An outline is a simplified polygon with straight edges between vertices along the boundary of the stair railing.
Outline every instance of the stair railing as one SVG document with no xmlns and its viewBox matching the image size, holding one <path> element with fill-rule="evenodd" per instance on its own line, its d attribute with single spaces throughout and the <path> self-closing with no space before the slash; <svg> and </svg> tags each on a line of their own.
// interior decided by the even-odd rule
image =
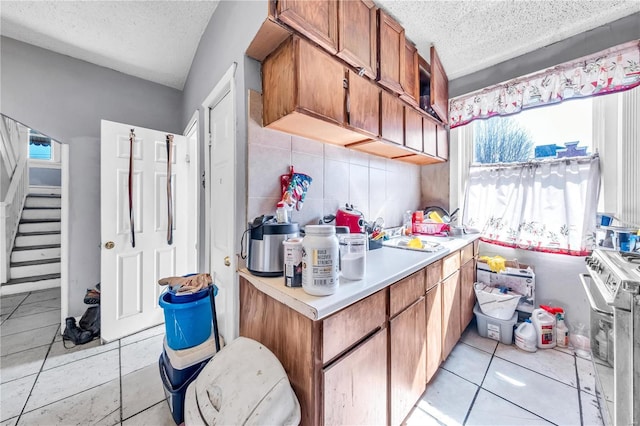
<svg viewBox="0 0 640 426">
<path fill-rule="evenodd" d="M 0 151 L 0 160 L 5 166 L 10 162 L 14 173 L 9 173 L 11 181 L 4 200 L 0 202 L 0 284 L 6 283 L 9 279 L 10 256 L 16 236 L 22 211 L 29 188 L 28 168 L 27 164 L 28 142 L 28 136 L 26 127 L 20 125 L 16 122 L 3 116 L 0 128 L 2 149 Z"/>
</svg>

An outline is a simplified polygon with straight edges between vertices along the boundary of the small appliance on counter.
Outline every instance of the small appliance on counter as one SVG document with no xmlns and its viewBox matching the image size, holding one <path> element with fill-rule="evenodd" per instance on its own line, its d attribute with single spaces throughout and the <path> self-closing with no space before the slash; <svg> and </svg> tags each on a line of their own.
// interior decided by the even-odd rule
<svg viewBox="0 0 640 426">
<path fill-rule="evenodd" d="M 365 222 L 363 213 L 362 213 L 354 208 L 353 205 L 346 204 L 345 207 L 340 208 L 337 210 L 335 220 L 336 226 L 348 226 L 350 233 L 365 233 Z"/>
<path fill-rule="evenodd" d="M 248 261 L 247 266 L 249 271 L 255 275 L 267 277 L 275 277 L 283 275 L 284 258 L 284 250 L 283 241 L 299 236 L 299 227 L 298 223 L 277 223 L 273 216 L 258 216 L 249 226 Z"/>
</svg>

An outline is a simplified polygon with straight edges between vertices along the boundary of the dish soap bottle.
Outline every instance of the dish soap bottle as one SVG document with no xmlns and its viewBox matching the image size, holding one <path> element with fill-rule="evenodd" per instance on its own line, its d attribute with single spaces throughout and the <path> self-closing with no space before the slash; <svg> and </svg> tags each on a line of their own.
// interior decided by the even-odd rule
<svg viewBox="0 0 640 426">
<path fill-rule="evenodd" d="M 561 308 L 556 314 L 556 343 L 558 347 L 568 347 L 569 338 L 568 334 L 569 334 L 568 328 L 564 321 L 564 312 Z"/>
</svg>

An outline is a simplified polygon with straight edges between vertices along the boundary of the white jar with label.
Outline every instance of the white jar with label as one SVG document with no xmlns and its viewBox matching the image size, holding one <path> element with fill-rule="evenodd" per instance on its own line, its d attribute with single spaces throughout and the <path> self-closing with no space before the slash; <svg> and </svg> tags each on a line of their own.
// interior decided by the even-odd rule
<svg viewBox="0 0 640 426">
<path fill-rule="evenodd" d="M 305 236 L 303 240 L 302 273 L 302 286 L 304 291 L 312 295 L 319 296 L 329 295 L 335 293 L 339 285 L 339 247 L 338 240 L 335 233 L 335 227 L 331 225 L 307 225 L 305 228 Z"/>
</svg>

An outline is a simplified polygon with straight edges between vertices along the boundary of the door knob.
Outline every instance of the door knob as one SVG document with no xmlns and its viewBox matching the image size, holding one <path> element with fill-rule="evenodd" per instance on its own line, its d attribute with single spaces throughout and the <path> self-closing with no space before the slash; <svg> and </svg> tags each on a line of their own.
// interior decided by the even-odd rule
<svg viewBox="0 0 640 426">
<path fill-rule="evenodd" d="M 110 249 L 114 248 L 115 244 L 113 241 L 109 241 L 105 243 L 105 247 L 106 249 Z"/>
<path fill-rule="evenodd" d="M 225 256 L 224 261 L 224 265 L 226 266 L 230 266 L 231 263 L 230 260 L 229 256 Z"/>
</svg>

